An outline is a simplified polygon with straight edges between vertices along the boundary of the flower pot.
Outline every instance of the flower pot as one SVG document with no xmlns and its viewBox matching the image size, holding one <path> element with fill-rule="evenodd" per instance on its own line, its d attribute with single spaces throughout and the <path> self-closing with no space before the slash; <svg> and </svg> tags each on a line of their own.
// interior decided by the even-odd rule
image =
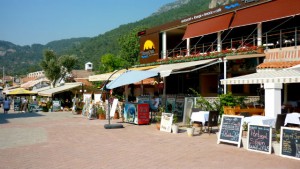
<svg viewBox="0 0 300 169">
<path fill-rule="evenodd" d="M 192 137 L 194 134 L 194 129 L 196 129 L 192 127 L 188 127 L 187 130 L 187 132 L 188 136 Z"/>
<path fill-rule="evenodd" d="M 247 138 L 248 134 L 248 131 L 243 130 L 242 133 L 242 137 L 243 137 Z"/>
<path fill-rule="evenodd" d="M 276 141 L 273 141 L 272 144 L 272 152 L 276 155 L 280 155 L 280 143 Z"/>
<path fill-rule="evenodd" d="M 173 124 L 172 127 L 172 131 L 174 134 L 178 133 L 179 127 L 177 124 Z"/>
<path fill-rule="evenodd" d="M 156 125 L 157 130 L 160 130 L 160 122 L 157 122 Z"/>
<path fill-rule="evenodd" d="M 106 118 L 105 114 L 99 114 L 99 119 L 101 120 L 105 120 Z"/>
<path fill-rule="evenodd" d="M 247 137 L 243 137 L 241 138 L 242 140 L 242 145 L 244 149 L 247 149 L 248 148 L 247 141 Z"/>
</svg>

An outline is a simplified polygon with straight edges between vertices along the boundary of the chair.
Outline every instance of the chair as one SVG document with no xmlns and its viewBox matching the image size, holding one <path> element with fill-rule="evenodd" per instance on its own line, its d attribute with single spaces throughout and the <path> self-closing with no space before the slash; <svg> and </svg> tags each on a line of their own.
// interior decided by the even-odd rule
<svg viewBox="0 0 300 169">
<path fill-rule="evenodd" d="M 275 125 L 275 131 L 276 131 L 280 130 L 281 126 L 284 126 L 285 119 L 287 114 L 286 113 L 284 114 L 277 114 L 277 117 Z"/>
<path fill-rule="evenodd" d="M 211 111 L 209 112 L 208 123 L 207 121 L 206 125 L 208 128 L 208 133 L 210 134 L 212 131 L 212 127 L 213 127 L 217 126 L 219 131 L 218 121 L 219 117 L 219 112 L 217 111 Z"/>
</svg>

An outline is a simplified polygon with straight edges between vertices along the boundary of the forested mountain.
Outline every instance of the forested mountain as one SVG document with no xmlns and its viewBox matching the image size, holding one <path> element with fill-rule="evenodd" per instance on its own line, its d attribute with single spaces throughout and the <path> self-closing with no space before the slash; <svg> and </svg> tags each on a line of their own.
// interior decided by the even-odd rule
<svg viewBox="0 0 300 169">
<path fill-rule="evenodd" d="M 76 38 L 54 41 L 47 44 L 46 45 L 36 44 L 29 46 L 20 46 L 4 41 L 0 41 L 0 67 L 5 66 L 6 74 L 13 75 L 24 75 L 30 72 L 40 70 L 39 64 L 43 56 L 43 51 L 46 49 L 53 49 L 58 55 L 67 54 L 77 55 L 79 62 L 76 67 L 78 69 L 83 69 L 85 62 L 92 62 L 94 65 L 94 69 L 98 69 L 100 59 L 102 55 L 110 53 L 118 55 L 120 48 L 118 41 L 120 37 L 129 33 L 136 28 L 150 28 L 156 26 L 194 14 L 208 9 L 209 5 L 216 0 L 177 0 L 175 2 L 165 5 L 148 17 L 136 22 L 122 25 L 117 28 L 92 38 Z M 227 2 L 231 0 L 223 0 Z"/>
</svg>

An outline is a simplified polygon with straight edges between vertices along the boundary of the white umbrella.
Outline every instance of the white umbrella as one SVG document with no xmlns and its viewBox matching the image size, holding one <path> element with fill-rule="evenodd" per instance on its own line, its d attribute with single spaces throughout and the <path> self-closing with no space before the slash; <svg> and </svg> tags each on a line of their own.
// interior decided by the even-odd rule
<svg viewBox="0 0 300 169">
<path fill-rule="evenodd" d="M 114 80 L 107 84 L 106 87 L 107 89 L 111 89 L 126 85 L 141 81 L 142 80 L 146 79 L 151 77 L 158 76 L 158 72 L 156 71 L 143 71 L 133 70 L 129 70 L 119 76 Z"/>
</svg>

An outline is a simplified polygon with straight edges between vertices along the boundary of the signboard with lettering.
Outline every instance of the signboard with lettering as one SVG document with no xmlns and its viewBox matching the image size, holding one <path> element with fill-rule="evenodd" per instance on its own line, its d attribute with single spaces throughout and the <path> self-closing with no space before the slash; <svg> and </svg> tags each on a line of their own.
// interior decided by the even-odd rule
<svg viewBox="0 0 300 169">
<path fill-rule="evenodd" d="M 272 144 L 271 145 L 272 137 L 272 130 L 270 126 L 258 125 L 253 125 L 249 124 L 248 127 L 248 135 L 247 140 L 248 146 L 248 150 L 260 152 L 264 153 L 271 154 Z"/>
<path fill-rule="evenodd" d="M 171 127 L 173 120 L 173 114 L 171 113 L 162 113 L 161 120 L 160 131 L 171 132 Z"/>
<path fill-rule="evenodd" d="M 149 116 L 149 104 L 143 103 L 145 104 L 138 104 L 137 106 L 138 110 L 137 114 L 138 112 L 137 119 L 137 124 L 149 124 L 150 121 Z"/>
<path fill-rule="evenodd" d="M 241 144 L 242 129 L 243 119 L 245 117 L 241 116 L 227 115 L 223 115 L 222 117 L 221 124 L 218 141 L 218 145 L 221 141 L 224 142 L 236 144 L 237 144 L 239 148 Z"/>
<path fill-rule="evenodd" d="M 285 127 L 281 127 L 281 132 L 280 139 L 281 137 L 280 144 L 280 155 L 284 157 L 293 158 L 299 160 L 300 160 L 300 128 L 293 128 Z"/>
</svg>

